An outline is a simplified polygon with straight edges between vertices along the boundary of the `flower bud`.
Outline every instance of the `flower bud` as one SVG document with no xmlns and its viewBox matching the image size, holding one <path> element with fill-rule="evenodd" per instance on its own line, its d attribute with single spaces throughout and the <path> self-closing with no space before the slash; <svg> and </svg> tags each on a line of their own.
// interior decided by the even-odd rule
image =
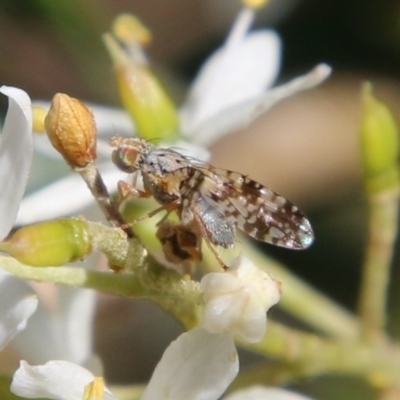
<svg viewBox="0 0 400 400">
<path fill-rule="evenodd" d="M 364 109 L 361 130 L 361 150 L 364 169 L 365 183 L 368 191 L 371 193 L 379 192 L 383 190 L 397 189 L 399 184 L 398 158 L 399 156 L 399 143 L 398 128 L 395 120 L 389 108 L 384 103 L 373 96 L 371 84 L 367 83 L 363 88 L 362 97 Z"/>
<path fill-rule="evenodd" d="M 73 168 L 80 168 L 84 167 L 91 162 L 96 159 L 96 126 L 94 116 L 92 110 L 77 99 L 72 98 L 65 94 L 59 93 L 54 96 L 51 107 L 45 119 L 45 126 L 47 134 L 54 148 L 59 151 L 69 165 Z"/>
<path fill-rule="evenodd" d="M 123 105 L 134 121 L 137 129 L 138 136 L 147 140 L 152 140 L 157 139 L 170 142 L 175 140 L 178 135 L 178 118 L 176 108 L 164 90 L 155 76 L 141 58 L 137 60 L 123 50 L 115 39 L 109 33 L 104 36 L 105 44 L 114 62 L 118 82 L 120 97 Z"/>
<path fill-rule="evenodd" d="M 261 341 L 266 331 L 266 314 L 267 310 L 280 300 L 280 282 L 275 280 L 265 272 L 253 265 L 250 260 L 240 255 L 233 262 L 226 272 L 209 273 L 202 278 L 201 283 L 204 293 L 203 328 L 212 333 L 228 332 L 237 335 L 247 342 L 253 343 Z"/>
<path fill-rule="evenodd" d="M 21 228 L 17 231 L 7 240 L 0 243 L 0 249 L 7 252 L 16 259 L 22 263 L 33 266 L 60 266 L 80 259 L 91 253 L 92 248 L 87 226 L 83 220 L 70 218 L 72 219 L 63 219 L 41 223 Z"/>
<path fill-rule="evenodd" d="M 113 24 L 113 33 L 117 39 L 127 44 L 131 43 L 143 45 L 148 45 L 151 41 L 152 37 L 151 32 L 148 28 L 144 26 L 138 18 L 133 15 L 129 14 L 120 14 L 115 20 Z"/>
</svg>

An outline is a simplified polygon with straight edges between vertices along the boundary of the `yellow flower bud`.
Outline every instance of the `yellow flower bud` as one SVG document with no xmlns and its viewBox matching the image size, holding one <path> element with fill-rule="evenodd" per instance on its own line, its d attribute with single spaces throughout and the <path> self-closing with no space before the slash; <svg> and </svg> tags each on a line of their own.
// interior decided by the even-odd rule
<svg viewBox="0 0 400 400">
<path fill-rule="evenodd" d="M 134 120 L 137 130 L 138 136 L 148 140 L 159 139 L 165 141 L 174 141 L 178 135 L 178 118 L 176 108 L 154 75 L 145 63 L 132 61 L 117 42 L 109 33 L 104 36 L 105 44 L 114 62 L 122 104 Z"/>
<path fill-rule="evenodd" d="M 366 83 L 363 88 L 362 96 L 363 104 L 363 116 L 361 130 L 361 148 L 364 167 L 365 182 L 368 192 L 377 192 L 390 189 L 397 189 L 399 184 L 398 158 L 399 154 L 399 145 L 398 128 L 395 120 L 389 108 L 384 103 L 373 96 L 371 84 Z"/>
<path fill-rule="evenodd" d="M 73 168 L 79 168 L 84 167 L 91 162 L 96 159 L 96 147 L 97 133 L 95 121 L 92 110 L 78 100 L 70 97 L 65 94 L 59 93 L 54 96 L 51 107 L 45 119 L 45 126 L 47 134 L 52 144 L 61 154 L 69 165 Z"/>
<path fill-rule="evenodd" d="M 142 45 L 147 45 L 151 42 L 152 36 L 150 30 L 144 26 L 138 18 L 130 14 L 120 14 L 115 20 L 113 24 L 113 33 L 117 39 L 125 43 L 134 43 Z"/>
<path fill-rule="evenodd" d="M 88 231 L 87 225 L 83 220 L 72 218 L 46 222 L 24 227 L 15 232 L 8 240 L 0 243 L 0 250 L 5 251 L 22 263 L 33 266 L 60 266 L 80 259 L 89 254 L 92 250 L 91 242 Z"/>
</svg>

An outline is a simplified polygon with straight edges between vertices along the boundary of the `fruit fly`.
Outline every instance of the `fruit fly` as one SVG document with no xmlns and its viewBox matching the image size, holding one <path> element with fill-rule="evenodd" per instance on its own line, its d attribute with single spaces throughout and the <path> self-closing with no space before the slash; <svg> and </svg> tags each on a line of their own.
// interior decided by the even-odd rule
<svg viewBox="0 0 400 400">
<path fill-rule="evenodd" d="M 168 214 L 174 211 L 178 214 L 183 227 L 195 224 L 204 240 L 216 256 L 220 263 L 224 266 L 212 245 L 229 248 L 234 245 L 237 228 L 260 241 L 291 249 L 305 249 L 313 243 L 314 236 L 310 223 L 298 207 L 270 189 L 240 173 L 216 168 L 202 161 L 186 156 L 171 148 L 160 148 L 140 138 L 125 138 L 116 136 L 109 142 L 114 148 L 112 155 L 113 163 L 123 171 L 129 173 L 140 172 L 143 182 L 144 190 L 139 190 L 132 185 L 120 182 L 122 191 L 135 197 L 153 197 L 161 206 L 147 216 L 152 216 L 164 209 Z"/>
</svg>

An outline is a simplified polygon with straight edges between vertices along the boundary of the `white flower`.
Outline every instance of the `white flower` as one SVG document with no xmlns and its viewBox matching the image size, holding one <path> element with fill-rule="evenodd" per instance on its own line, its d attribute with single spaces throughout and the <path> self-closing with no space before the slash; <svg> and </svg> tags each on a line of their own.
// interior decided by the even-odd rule
<svg viewBox="0 0 400 400">
<path fill-rule="evenodd" d="M 25 190 L 32 159 L 32 115 L 30 97 L 23 91 L 14 87 L 2 86 L 0 92 L 9 97 L 9 106 L 3 127 L 0 142 L 0 185 L 1 189 L 0 204 L 0 214 L 1 218 L 0 227 L 0 240 L 4 239 L 10 231 L 15 221 L 20 203 Z"/>
<path fill-rule="evenodd" d="M 203 296 L 205 304 L 203 314 L 203 327 L 211 332 L 229 332 L 236 335 L 249 342 L 257 342 L 262 340 L 266 331 L 266 311 L 280 300 L 280 284 L 266 273 L 255 266 L 245 256 L 239 255 L 226 272 L 216 272 L 207 274 L 202 278 L 201 283 L 204 292 Z"/>
<path fill-rule="evenodd" d="M 246 126 L 280 100 L 303 90 L 311 88 L 319 84 L 328 77 L 331 71 L 330 67 L 324 64 L 319 65 L 309 73 L 281 86 L 270 89 L 278 74 L 280 63 L 281 44 L 278 35 L 272 30 L 260 30 L 249 33 L 249 29 L 254 18 L 255 10 L 245 7 L 238 16 L 224 45 L 213 53 L 201 68 L 199 74 L 190 88 L 187 100 L 181 110 L 181 129 L 182 133 L 197 143 L 208 146 L 222 136 Z"/>
<path fill-rule="evenodd" d="M 218 400 L 236 376 L 239 368 L 236 349 L 231 334 L 212 334 L 201 328 L 197 328 L 179 336 L 166 350 L 157 366 L 149 383 L 140 400 Z M 81 400 L 86 386 L 96 378 L 91 373 L 78 365 L 64 361 L 53 361 L 37 366 L 31 366 L 22 360 L 19 368 L 14 375 L 11 387 L 12 392 L 19 396 L 27 398 L 43 397 L 58 400 Z M 283 389 L 256 386 L 238 391 L 224 398 L 228 400 L 311 400 L 311 399 Z M 117 400 L 109 390 L 105 389 L 103 400 Z"/>
<path fill-rule="evenodd" d="M 217 400 L 223 393 L 236 376 L 239 368 L 237 352 L 231 334 L 212 334 L 201 328 L 197 328 L 179 336 L 165 351 L 162 358 L 157 366 L 141 400 Z M 90 372 L 79 366 L 65 361 L 53 361 L 37 366 L 31 366 L 23 360 L 19 368 L 14 375 L 11 387 L 12 392 L 19 396 L 30 398 L 42 397 L 59 400 L 81 400 L 85 386 L 95 378 Z M 104 400 L 116 398 L 106 389 Z"/>
<path fill-rule="evenodd" d="M 2 131 L 0 142 L 0 185 L 1 189 L 0 204 L 0 240 L 4 239 L 11 229 L 15 221 L 20 201 L 24 192 L 32 158 L 32 120 L 31 105 L 29 97 L 24 91 L 13 87 L 1 86 L 0 92 L 9 97 L 9 105 Z M 34 292 L 27 284 L 12 276 L 0 269 L 0 350 L 4 347 L 11 339 L 25 328 L 28 320 L 36 309 L 38 302 Z"/>
<path fill-rule="evenodd" d="M 16 395 L 27 398 L 47 398 L 57 400 L 82 400 L 85 388 L 89 384 L 95 379 L 94 375 L 84 368 L 72 363 L 65 361 L 50 361 L 43 365 L 31 366 L 26 361 L 21 361 L 20 366 L 13 376 L 11 387 L 11 391 Z M 118 400 L 110 391 L 105 389 L 103 400 Z"/>
</svg>

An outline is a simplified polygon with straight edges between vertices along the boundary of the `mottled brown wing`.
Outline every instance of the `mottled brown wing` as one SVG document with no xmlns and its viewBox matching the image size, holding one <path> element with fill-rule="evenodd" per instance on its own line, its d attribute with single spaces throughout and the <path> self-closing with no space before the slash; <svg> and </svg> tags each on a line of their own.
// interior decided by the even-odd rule
<svg viewBox="0 0 400 400">
<path fill-rule="evenodd" d="M 310 246 L 314 239 L 314 235 L 310 223 L 302 212 L 293 204 L 278 194 L 246 176 L 231 171 L 210 167 L 206 168 L 199 168 L 203 174 L 203 178 L 198 188 L 199 196 L 214 208 L 216 214 L 220 215 L 228 221 L 234 222 L 238 228 L 258 240 L 291 249 L 304 249 Z"/>
</svg>

